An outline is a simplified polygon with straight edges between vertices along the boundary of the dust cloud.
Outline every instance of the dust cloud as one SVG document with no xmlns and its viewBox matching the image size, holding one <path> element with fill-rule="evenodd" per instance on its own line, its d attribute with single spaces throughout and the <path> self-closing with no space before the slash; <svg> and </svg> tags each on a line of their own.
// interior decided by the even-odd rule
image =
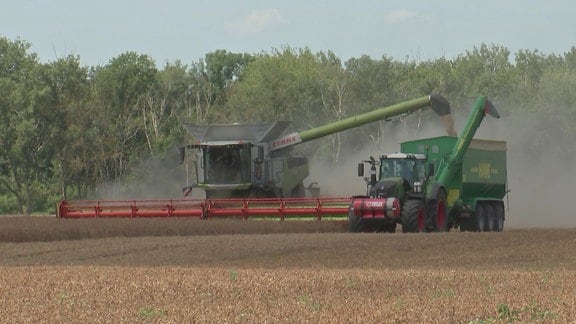
<svg viewBox="0 0 576 324">
<path fill-rule="evenodd" d="M 100 186 L 88 195 L 87 199 L 102 200 L 123 200 L 146 199 L 171 199 L 184 198 L 182 189 L 187 183 L 185 167 L 178 162 L 178 154 L 176 148 L 161 158 L 152 158 L 145 160 L 139 161 L 132 166 L 130 174 L 114 181 Z"/>
</svg>

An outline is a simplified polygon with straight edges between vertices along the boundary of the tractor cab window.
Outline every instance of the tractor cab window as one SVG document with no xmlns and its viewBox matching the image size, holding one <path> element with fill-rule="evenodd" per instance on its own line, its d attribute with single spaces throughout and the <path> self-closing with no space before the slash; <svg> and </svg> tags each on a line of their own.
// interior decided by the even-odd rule
<svg viewBox="0 0 576 324">
<path fill-rule="evenodd" d="M 222 146 L 213 146 L 205 148 L 204 160 L 206 176 L 206 182 L 214 184 L 233 184 L 250 181 L 250 147 L 245 145 L 224 145 Z"/>
<path fill-rule="evenodd" d="M 393 177 L 401 177 L 405 179 L 410 183 L 411 183 L 417 179 L 424 179 L 425 171 L 425 165 L 423 161 L 416 160 L 410 159 L 382 159 L 380 167 L 380 177 L 381 179 Z"/>
<path fill-rule="evenodd" d="M 386 160 L 382 160 L 380 166 L 380 178 L 383 179 L 387 178 L 394 177 L 394 165 L 393 160 L 388 159 Z"/>
<path fill-rule="evenodd" d="M 395 161 L 397 162 L 396 172 L 396 177 L 401 177 L 408 181 L 409 183 L 413 182 L 414 174 L 414 164 L 415 166 L 414 160 L 403 159 L 399 159 Z"/>
</svg>

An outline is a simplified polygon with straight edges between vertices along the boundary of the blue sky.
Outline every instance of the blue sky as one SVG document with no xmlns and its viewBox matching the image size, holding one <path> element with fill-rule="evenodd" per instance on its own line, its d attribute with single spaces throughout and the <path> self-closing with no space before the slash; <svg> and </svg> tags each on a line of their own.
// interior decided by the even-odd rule
<svg viewBox="0 0 576 324">
<path fill-rule="evenodd" d="M 37 53 L 42 62 L 50 62 L 70 54 L 79 56 L 83 65 L 105 65 L 113 58 L 127 51 L 133 51 L 151 56 L 158 65 L 179 60 L 186 64 L 197 61 L 207 53 L 220 49 L 232 52 L 253 53 L 267 52 L 287 46 L 298 48 L 308 47 L 314 52 L 331 50 L 344 61 L 365 54 L 376 59 L 385 56 L 398 60 L 420 61 L 462 55 L 483 43 L 505 46 L 513 53 L 521 49 L 537 50 L 546 54 L 563 54 L 576 44 L 576 1 L 570 0 L 537 1 L 533 0 L 436 0 L 367 0 L 363 1 L 315 0 L 266 1 L 262 0 L 165 0 L 161 1 L 139 0 L 104 0 L 94 1 L 72 0 L 0 0 L 0 35 L 12 40 L 19 38 L 31 44 L 31 51 Z"/>
</svg>

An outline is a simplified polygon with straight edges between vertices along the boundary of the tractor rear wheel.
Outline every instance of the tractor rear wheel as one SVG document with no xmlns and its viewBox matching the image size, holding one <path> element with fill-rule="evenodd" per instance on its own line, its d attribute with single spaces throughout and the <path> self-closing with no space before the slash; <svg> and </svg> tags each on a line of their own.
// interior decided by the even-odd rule
<svg viewBox="0 0 576 324">
<path fill-rule="evenodd" d="M 362 218 L 355 215 L 353 211 L 349 211 L 348 215 L 349 231 L 352 232 L 360 232 L 364 231 L 364 225 L 362 221 Z"/>
<path fill-rule="evenodd" d="M 401 214 L 402 230 L 405 233 L 410 233 L 423 232 L 425 227 L 425 212 L 424 205 L 423 201 L 419 200 L 407 200 L 404 204 Z"/>
</svg>

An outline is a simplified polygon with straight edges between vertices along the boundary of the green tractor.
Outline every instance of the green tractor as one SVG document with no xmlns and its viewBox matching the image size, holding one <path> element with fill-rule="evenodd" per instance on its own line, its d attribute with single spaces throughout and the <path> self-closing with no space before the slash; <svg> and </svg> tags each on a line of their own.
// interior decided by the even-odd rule
<svg viewBox="0 0 576 324">
<path fill-rule="evenodd" d="M 351 203 L 349 213 L 349 228 L 351 232 L 373 231 L 395 232 L 398 224 L 402 225 L 403 232 L 447 231 L 452 228 L 459 228 L 464 231 L 503 231 L 505 216 L 503 198 L 507 192 L 506 142 L 472 139 L 486 114 L 499 118 L 499 114 L 491 102 L 482 95 L 477 100 L 460 137 L 444 136 L 410 141 L 402 143 L 400 152 L 380 155 L 378 160 L 372 157 L 358 165 L 358 176 L 364 176 L 364 164 L 370 165 L 370 175 L 364 179 L 367 183 L 367 195 L 355 196 Z"/>
</svg>

